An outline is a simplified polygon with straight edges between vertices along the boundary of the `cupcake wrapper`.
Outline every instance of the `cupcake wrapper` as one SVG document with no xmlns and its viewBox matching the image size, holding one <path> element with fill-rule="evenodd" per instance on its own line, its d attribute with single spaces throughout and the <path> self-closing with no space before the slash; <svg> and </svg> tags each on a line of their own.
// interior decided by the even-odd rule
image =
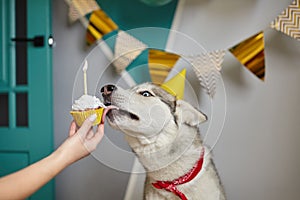
<svg viewBox="0 0 300 200">
<path fill-rule="evenodd" d="M 94 122 L 93 125 L 96 125 L 100 123 L 102 118 L 102 114 L 104 110 L 104 108 L 98 108 L 98 109 L 83 111 L 71 111 L 70 113 L 73 117 L 77 125 L 80 127 L 87 118 L 92 115 L 95 114 L 97 115 L 97 117 Z"/>
</svg>

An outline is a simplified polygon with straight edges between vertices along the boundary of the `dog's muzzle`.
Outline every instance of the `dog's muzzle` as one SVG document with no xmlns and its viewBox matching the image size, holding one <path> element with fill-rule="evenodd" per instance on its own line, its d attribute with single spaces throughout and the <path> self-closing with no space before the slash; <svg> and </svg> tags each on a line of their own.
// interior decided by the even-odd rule
<svg viewBox="0 0 300 200">
<path fill-rule="evenodd" d="M 109 108 L 107 112 L 109 117 L 112 119 L 111 114 L 109 113 L 108 112 L 113 109 L 114 110 L 118 110 L 118 114 L 120 115 L 127 116 L 134 120 L 138 121 L 139 119 L 139 117 L 137 115 L 126 110 L 123 110 L 119 108 L 114 105 L 112 105 L 112 96 L 113 92 L 117 90 L 117 87 L 114 85 L 104 85 L 106 86 L 102 87 L 100 91 L 102 94 L 104 101 L 103 100 L 104 105 L 108 107 Z"/>
<path fill-rule="evenodd" d="M 107 106 L 111 105 L 111 96 L 113 92 L 114 91 L 118 88 L 114 85 L 106 85 L 102 87 L 100 91 L 103 97 L 105 106 Z"/>
</svg>

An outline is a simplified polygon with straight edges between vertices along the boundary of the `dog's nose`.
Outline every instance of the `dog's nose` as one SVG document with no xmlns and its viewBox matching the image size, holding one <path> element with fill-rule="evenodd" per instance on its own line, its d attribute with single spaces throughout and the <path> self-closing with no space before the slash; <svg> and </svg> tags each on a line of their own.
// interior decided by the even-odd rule
<svg viewBox="0 0 300 200">
<path fill-rule="evenodd" d="M 104 104 L 107 106 L 111 105 L 111 95 L 114 90 L 116 90 L 116 86 L 114 85 L 108 84 L 110 85 L 104 85 L 106 86 L 102 87 L 100 91 L 102 95 L 104 100 Z"/>
<path fill-rule="evenodd" d="M 103 97 L 104 96 L 109 96 L 116 88 L 116 86 L 114 85 L 109 85 L 111 84 L 107 85 L 104 85 L 106 86 L 102 87 L 100 91 L 101 91 Z"/>
</svg>

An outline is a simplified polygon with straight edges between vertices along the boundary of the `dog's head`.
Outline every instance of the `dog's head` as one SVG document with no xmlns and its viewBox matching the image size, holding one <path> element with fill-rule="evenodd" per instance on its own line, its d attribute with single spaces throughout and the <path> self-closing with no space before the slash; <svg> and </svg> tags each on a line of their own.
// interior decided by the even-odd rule
<svg viewBox="0 0 300 200">
<path fill-rule="evenodd" d="M 206 116 L 186 102 L 182 100 L 176 100 L 176 98 L 154 84 L 145 83 L 127 90 L 111 85 L 104 86 L 101 90 L 105 105 L 111 105 L 116 107 L 118 109 L 110 109 L 107 114 L 109 123 L 112 127 L 134 136 L 140 136 L 149 137 L 161 133 L 170 123 L 178 127 L 183 124 L 190 126 L 196 126 L 206 120 Z"/>
</svg>

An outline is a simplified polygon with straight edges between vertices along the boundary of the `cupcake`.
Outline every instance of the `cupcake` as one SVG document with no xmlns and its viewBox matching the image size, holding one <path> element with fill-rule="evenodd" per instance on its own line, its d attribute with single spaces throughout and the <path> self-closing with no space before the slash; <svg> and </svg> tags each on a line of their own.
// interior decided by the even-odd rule
<svg viewBox="0 0 300 200">
<path fill-rule="evenodd" d="M 77 125 L 80 127 L 87 118 L 92 115 L 96 113 L 97 117 L 94 122 L 93 125 L 96 125 L 100 123 L 105 106 L 97 97 L 89 95 L 82 95 L 77 101 L 76 99 L 74 103 L 72 106 L 72 110 L 70 113 L 73 117 Z"/>
</svg>

